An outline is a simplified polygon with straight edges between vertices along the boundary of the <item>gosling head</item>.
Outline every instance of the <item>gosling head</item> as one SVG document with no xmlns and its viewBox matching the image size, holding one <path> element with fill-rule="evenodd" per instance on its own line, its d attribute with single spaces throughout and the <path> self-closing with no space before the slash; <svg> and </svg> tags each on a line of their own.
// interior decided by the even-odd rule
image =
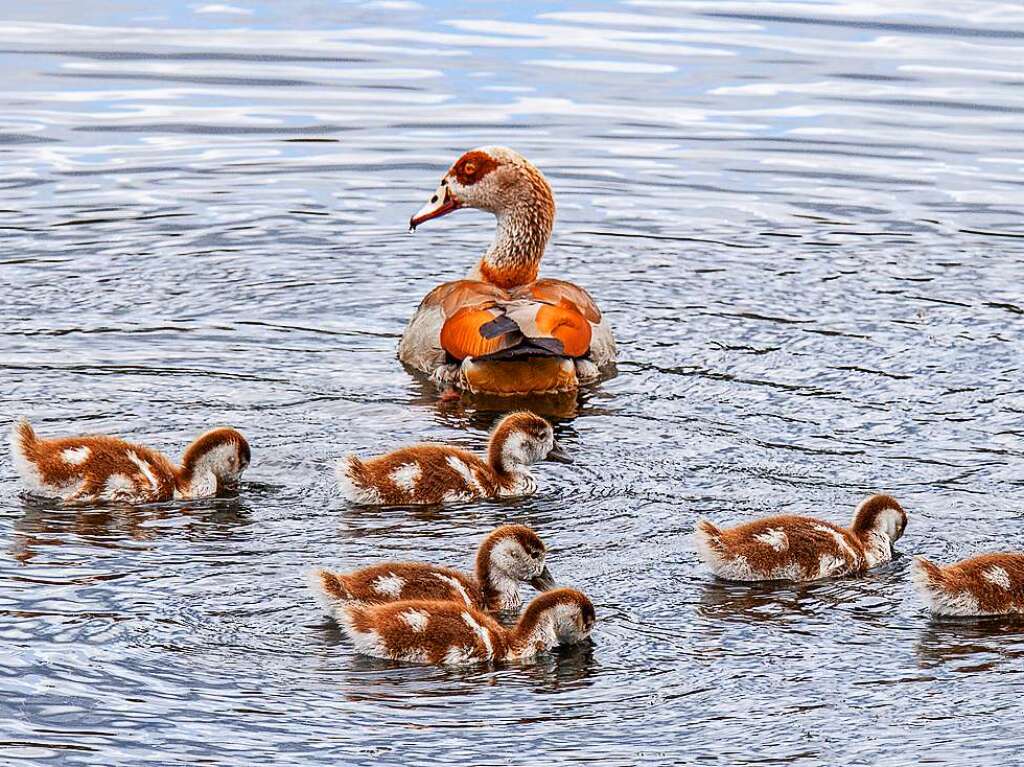
<svg viewBox="0 0 1024 767">
<path fill-rule="evenodd" d="M 541 417 L 529 412 L 520 412 L 507 415 L 498 423 L 491 435 L 489 453 L 490 464 L 501 472 L 508 472 L 517 470 L 542 460 L 549 460 L 567 463 L 572 463 L 572 459 L 564 449 L 556 442 L 551 424 Z"/>
<path fill-rule="evenodd" d="M 554 199 L 550 186 L 540 171 L 520 154 L 506 147 L 490 146 L 474 148 L 462 155 L 447 171 L 433 196 L 409 221 L 412 229 L 425 222 L 464 207 L 481 209 L 499 216 L 515 208 L 530 210 L 536 213 L 535 220 L 548 220 L 547 233 L 554 218 Z"/>
<path fill-rule="evenodd" d="M 522 621 L 535 620 L 539 623 L 549 621 L 549 627 L 557 638 L 558 644 L 572 644 L 581 642 L 588 638 L 596 622 L 596 612 L 591 600 L 580 591 L 570 588 L 558 588 L 544 593 L 532 601 L 524 614 Z"/>
<path fill-rule="evenodd" d="M 241 433 L 231 428 L 217 428 L 206 432 L 199 437 L 186 449 L 182 462 L 182 472 L 194 490 L 201 485 L 205 491 L 201 494 L 218 494 L 237 491 L 241 476 L 250 463 L 251 455 L 249 444 Z"/>
<path fill-rule="evenodd" d="M 860 539 L 872 534 L 887 538 L 891 545 L 901 537 L 907 524 L 907 516 L 901 505 L 893 497 L 882 494 L 876 494 L 866 499 L 859 504 L 855 512 L 852 530 Z"/>
<path fill-rule="evenodd" d="M 501 582 L 515 583 L 527 582 L 540 592 L 555 587 L 555 581 L 546 565 L 546 547 L 537 534 L 529 528 L 521 525 L 505 525 L 494 530 L 481 545 L 480 552 L 481 564 L 486 567 L 489 582 L 497 586 Z"/>
</svg>

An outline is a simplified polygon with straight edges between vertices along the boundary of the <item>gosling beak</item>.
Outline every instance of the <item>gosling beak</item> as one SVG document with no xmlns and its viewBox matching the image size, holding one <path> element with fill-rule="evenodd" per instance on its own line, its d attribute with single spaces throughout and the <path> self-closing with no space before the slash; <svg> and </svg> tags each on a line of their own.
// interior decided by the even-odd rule
<svg viewBox="0 0 1024 767">
<path fill-rule="evenodd" d="M 546 460 L 569 464 L 575 463 L 572 458 L 558 442 L 555 442 L 552 448 L 546 456 Z"/>
<path fill-rule="evenodd" d="M 540 574 L 530 580 L 530 585 L 538 591 L 545 591 L 554 588 L 556 583 L 547 566 L 545 566 Z"/>
<path fill-rule="evenodd" d="M 410 230 L 415 230 L 417 226 L 429 220 L 443 216 L 462 206 L 443 180 L 436 192 L 430 199 L 410 220 Z"/>
</svg>

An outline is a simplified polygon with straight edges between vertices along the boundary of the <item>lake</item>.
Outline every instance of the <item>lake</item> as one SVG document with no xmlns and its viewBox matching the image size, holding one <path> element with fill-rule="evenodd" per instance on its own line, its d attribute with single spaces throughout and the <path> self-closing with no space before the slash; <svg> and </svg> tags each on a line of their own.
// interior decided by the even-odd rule
<svg viewBox="0 0 1024 767">
<path fill-rule="evenodd" d="M 74 511 L 22 494 L 6 450 L 0 460 L 0 759 L 3 764 L 569 765 L 698 764 L 997 765 L 1020 759 L 1022 625 L 931 621 L 907 578 L 915 553 L 946 562 L 986 551 L 1024 548 L 1024 68 L 1024 7 L 992 2 L 475 2 L 176 2 L 0 3 L 0 430 L 25 414 L 42 434 L 112 432 L 176 455 L 207 426 L 230 423 L 249 436 L 254 458 L 238 499 Z M 541 274 L 576 280 L 596 297 L 619 339 L 619 375 L 583 391 L 576 406 L 557 411 L 556 432 L 577 463 L 537 467 L 540 492 L 528 500 L 420 509 L 351 507 L 339 498 L 331 474 L 337 458 L 429 439 L 480 449 L 498 413 L 476 401 L 445 401 L 395 359 L 398 338 L 421 297 L 436 284 L 462 276 L 490 242 L 493 218 L 466 210 L 408 233 L 408 221 L 460 153 L 481 144 L 511 145 L 541 167 L 555 189 L 559 214 Z M 420 559 L 466 567 L 483 535 L 506 520 L 530 525 L 547 541 L 554 577 L 588 592 L 598 608 L 594 641 L 523 666 L 443 670 L 361 659 L 305 588 L 310 566 L 350 568 L 384 559 Z M 895 561 L 863 577 L 799 586 L 745 586 L 717 581 L 696 560 L 691 533 L 700 516 L 728 525 L 773 513 L 814 514 L 845 525 L 859 499 L 876 490 L 896 495 L 910 518 Z"/>
</svg>

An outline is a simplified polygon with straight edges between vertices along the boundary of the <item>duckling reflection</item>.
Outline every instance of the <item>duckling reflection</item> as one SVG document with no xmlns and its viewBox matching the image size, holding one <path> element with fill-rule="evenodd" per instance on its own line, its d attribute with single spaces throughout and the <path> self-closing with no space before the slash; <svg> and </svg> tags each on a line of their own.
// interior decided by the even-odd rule
<svg viewBox="0 0 1024 767">
<path fill-rule="evenodd" d="M 948 664 L 955 665 L 957 671 L 989 671 L 1002 667 L 1018 669 L 1024 656 L 1024 618 L 1015 617 L 1009 618 L 967 618 L 932 620 L 922 631 L 915 647 L 915 653 L 922 668 L 933 668 Z"/>
<path fill-rule="evenodd" d="M 562 393 L 526 396 L 501 396 L 476 393 L 460 392 L 456 398 L 450 396 L 440 401 L 438 406 L 447 405 L 448 409 L 469 408 L 484 413 L 500 413 L 518 410 L 528 410 L 547 418 L 570 420 L 580 415 L 580 405 L 576 393 Z"/>
<path fill-rule="evenodd" d="M 530 685 L 534 692 L 555 693 L 581 689 L 593 685 L 599 667 L 595 651 L 598 645 L 592 637 L 579 643 L 561 646 L 532 659 L 503 664 L 497 668 L 489 665 L 476 666 L 414 665 L 405 662 L 356 654 L 346 656 L 340 662 L 352 672 L 352 689 L 344 696 L 349 701 L 372 700 L 377 702 L 390 694 L 403 695 L 407 694 L 410 678 L 425 682 L 421 695 L 437 698 L 469 692 L 478 687 Z M 322 648 L 346 647 L 348 641 L 340 625 L 334 620 L 329 618 L 311 627 Z M 399 672 L 383 675 L 373 673 L 382 671 Z M 324 657 L 336 657 L 327 653 L 320 653 Z"/>
<path fill-rule="evenodd" d="M 44 548 L 67 545 L 72 535 L 76 542 L 104 548 L 116 548 L 119 541 L 145 543 L 167 535 L 178 535 L 190 540 L 231 537 L 241 528 L 251 524 L 250 509 L 237 498 L 209 499 L 182 504 L 136 505 L 106 505 L 85 509 L 79 508 L 71 509 L 44 499 L 28 497 L 23 502 L 24 514 L 14 522 L 9 550 L 14 558 L 25 564 L 41 553 Z M 182 524 L 173 526 L 160 523 L 182 520 Z"/>
<path fill-rule="evenodd" d="M 776 582 L 741 584 L 715 580 L 706 582 L 697 605 L 697 610 L 702 616 L 728 620 L 739 620 L 745 622 L 779 621 L 793 623 L 814 615 L 816 607 L 820 605 L 819 595 L 827 588 L 823 584 L 809 585 L 798 585 Z"/>
<path fill-rule="evenodd" d="M 521 663 L 523 675 L 537 686 L 537 692 L 553 692 L 575 690 L 591 686 L 595 682 L 593 678 L 598 667 L 595 657 L 596 641 L 591 637 L 584 641 L 576 644 L 558 647 L 549 654 L 537 657 L 533 663 Z"/>
</svg>

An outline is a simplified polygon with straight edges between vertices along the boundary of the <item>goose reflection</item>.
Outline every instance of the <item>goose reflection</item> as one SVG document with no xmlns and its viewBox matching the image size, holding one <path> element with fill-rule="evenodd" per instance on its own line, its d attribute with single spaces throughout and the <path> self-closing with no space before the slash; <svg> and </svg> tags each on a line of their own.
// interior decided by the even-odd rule
<svg viewBox="0 0 1024 767">
<path fill-rule="evenodd" d="M 410 406 L 434 409 L 442 422 L 475 426 L 491 424 L 501 414 L 518 410 L 527 410 L 554 421 L 570 421 L 580 417 L 607 414 L 604 409 L 591 404 L 592 399 L 601 399 L 600 390 L 593 386 L 569 393 L 523 396 L 502 396 L 462 392 L 438 397 L 434 384 L 421 373 L 411 371 L 407 401 Z"/>
</svg>

